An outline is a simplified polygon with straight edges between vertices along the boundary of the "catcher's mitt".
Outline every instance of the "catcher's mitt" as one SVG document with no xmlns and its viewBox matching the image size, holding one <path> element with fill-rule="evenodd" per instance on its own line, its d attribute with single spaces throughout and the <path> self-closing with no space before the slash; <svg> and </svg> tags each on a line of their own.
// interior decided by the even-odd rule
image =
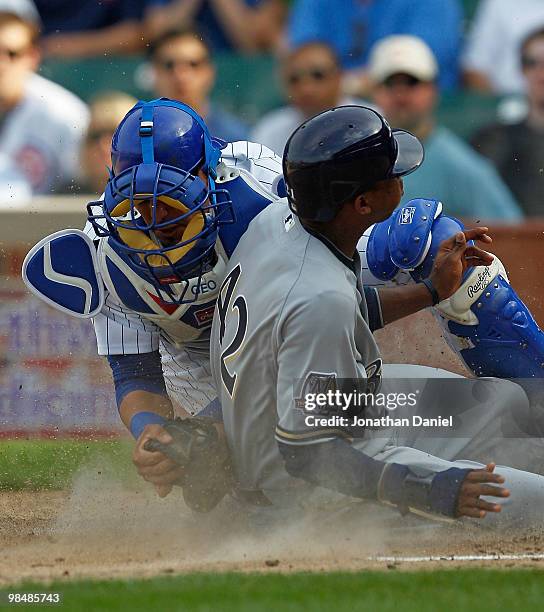
<svg viewBox="0 0 544 612">
<path fill-rule="evenodd" d="M 148 451 L 159 451 L 167 456 L 184 469 L 184 475 L 177 484 L 182 487 L 185 502 L 193 510 L 204 513 L 211 511 L 232 488 L 232 468 L 228 450 L 225 440 L 220 437 L 212 419 L 198 416 L 184 419 L 177 418 L 166 422 L 163 426 L 172 437 L 173 442 L 166 444 L 151 438 L 144 443 L 144 449 Z"/>
</svg>

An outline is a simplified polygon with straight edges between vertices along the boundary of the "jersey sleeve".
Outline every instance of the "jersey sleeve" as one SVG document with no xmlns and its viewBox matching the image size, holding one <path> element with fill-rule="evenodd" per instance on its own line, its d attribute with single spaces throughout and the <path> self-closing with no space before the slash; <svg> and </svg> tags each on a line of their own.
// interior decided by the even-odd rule
<svg viewBox="0 0 544 612">
<path fill-rule="evenodd" d="M 98 355 L 122 355 L 147 353 L 159 350 L 160 330 L 156 325 L 135 312 L 125 308 L 108 293 L 104 306 L 99 314 L 93 318 L 93 325 L 97 341 Z"/>
<path fill-rule="evenodd" d="M 221 160 L 228 166 L 238 167 L 244 169 L 260 182 L 265 189 L 277 194 L 277 187 L 279 182 L 282 178 L 282 161 L 280 157 L 274 153 L 271 149 L 264 145 L 246 141 L 239 141 L 228 144 L 222 151 Z"/>
<path fill-rule="evenodd" d="M 123 306 L 105 289 L 106 297 L 104 305 L 100 313 L 92 320 L 97 342 L 98 355 L 124 355 L 149 353 L 159 350 L 160 330 L 157 326 L 137 313 Z M 100 240 L 97 236 L 91 223 L 87 221 L 83 231 L 94 241 Z"/>
<path fill-rule="evenodd" d="M 329 403 L 325 406 L 316 406 L 312 404 L 317 393 L 339 390 L 349 381 L 365 381 L 367 377 L 365 366 L 357 349 L 354 336 L 356 325 L 364 324 L 363 320 L 356 321 L 358 307 L 355 299 L 340 293 L 330 291 L 312 296 L 312 300 L 298 308 L 285 320 L 277 334 L 278 349 L 277 406 L 278 424 L 276 430 L 276 439 L 280 442 L 290 444 L 308 444 L 330 440 L 339 437 L 351 437 L 341 421 L 335 421 L 334 417 L 346 417 L 346 411 L 340 406 L 335 406 Z M 308 416 L 331 421 L 317 424 Z"/>
</svg>

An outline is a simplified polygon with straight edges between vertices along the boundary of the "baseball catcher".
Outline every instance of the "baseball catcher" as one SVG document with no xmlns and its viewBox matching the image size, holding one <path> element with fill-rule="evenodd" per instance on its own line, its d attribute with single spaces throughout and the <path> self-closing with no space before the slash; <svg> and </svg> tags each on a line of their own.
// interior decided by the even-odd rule
<svg viewBox="0 0 544 612">
<path fill-rule="evenodd" d="M 30 251 L 23 266 L 23 276 L 30 289 L 44 301 L 71 315 L 93 319 L 99 354 L 106 356 L 111 367 L 120 417 L 137 441 L 132 458 L 140 475 L 155 486 L 160 496 L 167 495 L 175 484 L 181 484 L 187 504 L 201 511 L 209 510 L 231 486 L 225 442 L 213 424 L 221 418 L 209 369 L 209 333 L 218 291 L 229 256 L 253 217 L 271 203 L 277 202 L 282 191 L 281 160 L 266 147 L 248 142 L 225 143 L 211 136 L 202 118 L 186 105 L 167 99 L 139 102 L 120 123 L 112 139 L 112 173 L 102 200 L 88 204 L 88 223 L 84 231 L 63 230 L 45 238 Z M 198 421 L 174 420 L 175 413 L 186 417 L 200 413 Z"/>
</svg>

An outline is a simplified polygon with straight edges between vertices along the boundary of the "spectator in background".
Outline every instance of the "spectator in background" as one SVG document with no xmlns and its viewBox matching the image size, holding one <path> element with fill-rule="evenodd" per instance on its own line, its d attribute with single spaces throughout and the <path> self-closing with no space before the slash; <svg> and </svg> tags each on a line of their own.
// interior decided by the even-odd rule
<svg viewBox="0 0 544 612">
<path fill-rule="evenodd" d="M 149 37 L 154 38 L 173 27 L 197 28 L 204 35 L 213 52 L 236 51 L 247 53 L 265 51 L 275 48 L 281 35 L 286 9 L 285 0 L 149 0 L 149 8 L 146 15 L 146 29 Z"/>
<path fill-rule="evenodd" d="M 32 0 L 0 0 L 0 12 L 8 12 L 16 15 L 22 19 L 33 23 L 38 27 L 41 25 L 41 20 L 35 4 Z"/>
<path fill-rule="evenodd" d="M 88 123 L 88 110 L 85 104 L 74 95 L 60 86 L 36 74 L 40 59 L 38 48 L 38 28 L 35 22 L 26 20 L 11 12 L 0 12 L 0 156 L 5 156 L 25 175 L 34 194 L 50 193 L 78 174 L 80 145 Z"/>
<path fill-rule="evenodd" d="M 243 122 L 211 102 L 209 97 L 215 81 L 215 70 L 207 42 L 194 30 L 176 29 L 165 33 L 151 43 L 149 53 L 153 70 L 154 88 L 157 95 L 177 100 L 187 104 L 203 117 L 212 135 L 230 142 L 247 139 L 248 129 Z"/>
<path fill-rule="evenodd" d="M 520 53 L 520 61 L 527 86 L 528 116 L 521 121 L 508 125 L 497 123 L 483 128 L 473 136 L 472 143 L 476 150 L 491 160 L 520 203 L 527 215 L 534 216 L 544 216 L 544 27 L 529 35 L 522 43 Z"/>
<path fill-rule="evenodd" d="M 141 22 L 147 0 L 109 0 L 105 1 L 89 0 L 34 0 L 43 24 L 43 34 L 42 47 L 44 55 L 52 57 L 77 58 L 99 56 L 110 53 L 115 54 L 131 53 L 143 48 L 144 44 Z"/>
<path fill-rule="evenodd" d="M 375 83 L 374 100 L 392 125 L 411 131 L 425 144 L 425 162 L 417 172 L 404 178 L 404 202 L 417 197 L 434 198 L 443 202 L 445 211 L 450 215 L 476 219 L 513 221 L 522 218 L 522 213 L 508 189 L 488 160 L 478 154 L 467 144 L 446 128 L 435 124 L 434 112 L 438 98 L 438 66 L 430 49 L 422 40 L 411 36 L 391 36 L 379 42 L 372 51 L 370 62 L 370 73 Z"/>
<path fill-rule="evenodd" d="M 287 54 L 282 63 L 281 74 L 284 90 L 290 105 L 271 111 L 258 122 L 252 133 L 252 141 L 264 144 L 281 156 L 287 139 L 296 128 L 307 119 L 329 108 L 340 105 L 361 103 L 355 99 L 342 96 L 341 85 L 341 70 L 338 59 L 333 49 L 325 43 L 314 42 L 305 44 Z"/>
<path fill-rule="evenodd" d="M 483 92 L 490 92 L 501 95 L 505 94 L 520 93 L 525 90 L 525 83 L 518 60 L 520 44 L 529 33 L 544 24 L 544 2 L 540 0 L 481 0 L 470 30 L 466 47 L 462 60 L 465 82 L 468 87 Z"/>
<path fill-rule="evenodd" d="M 288 44 L 295 48 L 307 42 L 319 40 L 328 43 L 336 50 L 344 70 L 366 68 L 370 50 L 377 41 L 392 34 L 409 34 L 420 37 L 428 43 L 437 58 L 440 69 L 439 83 L 440 89 L 454 89 L 458 82 L 458 58 L 460 47 L 462 12 L 458 0 L 294 0 L 288 30 Z M 366 75 L 362 74 L 362 92 L 365 92 Z"/>
<path fill-rule="evenodd" d="M 0 152 L 0 209 L 11 208 L 15 205 L 27 205 L 32 199 L 32 191 L 29 183 L 25 176 L 20 169 L 15 166 L 13 160 L 9 158 L 6 154 Z"/>
<path fill-rule="evenodd" d="M 113 135 L 118 125 L 130 109 L 136 104 L 137 100 L 124 92 L 116 91 L 109 91 L 98 94 L 90 103 L 90 123 L 84 140 L 81 157 L 82 166 L 81 171 L 82 179 L 80 190 L 86 193 L 101 194 L 109 177 L 108 169 L 111 165 L 111 148 Z"/>
</svg>

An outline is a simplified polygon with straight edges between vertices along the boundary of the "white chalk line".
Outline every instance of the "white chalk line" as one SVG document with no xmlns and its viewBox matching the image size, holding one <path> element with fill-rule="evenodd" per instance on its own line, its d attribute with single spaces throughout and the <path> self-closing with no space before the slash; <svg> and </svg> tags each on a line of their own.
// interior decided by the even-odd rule
<svg viewBox="0 0 544 612">
<path fill-rule="evenodd" d="M 367 560 L 371 561 L 393 563 L 411 563 L 441 561 L 509 561 L 532 560 L 544 560 L 544 553 L 524 553 L 522 554 L 494 554 L 472 555 L 456 555 L 424 556 L 376 556 L 368 557 Z"/>
</svg>

